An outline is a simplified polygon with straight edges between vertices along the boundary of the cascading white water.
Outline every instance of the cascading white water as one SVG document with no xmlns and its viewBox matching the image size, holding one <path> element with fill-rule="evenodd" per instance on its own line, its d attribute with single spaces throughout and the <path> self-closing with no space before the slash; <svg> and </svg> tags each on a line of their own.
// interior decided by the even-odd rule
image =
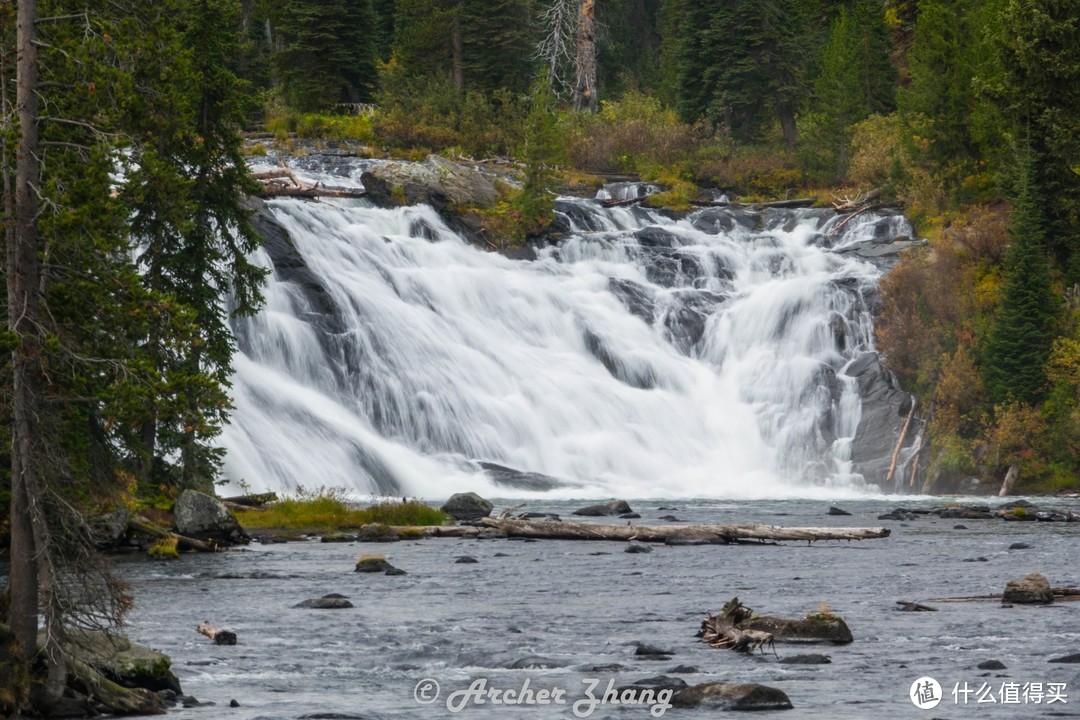
<svg viewBox="0 0 1080 720">
<path fill-rule="evenodd" d="M 477 460 L 546 475 L 565 484 L 552 492 L 566 496 L 674 497 L 834 496 L 861 490 L 860 478 L 851 472 L 851 443 L 859 422 L 860 400 L 854 381 L 841 371 L 855 355 L 873 350 L 872 328 L 864 294 L 872 291 L 880 270 L 858 258 L 828 251 L 822 232 L 827 213 L 799 209 L 764 215 L 716 234 L 693 217 L 677 221 L 639 208 L 601 209 L 591 201 L 564 200 L 560 205 L 574 229 L 569 238 L 528 262 L 477 249 L 451 232 L 431 208 L 376 209 L 358 201 L 312 203 L 280 199 L 269 206 L 321 290 L 273 276 L 266 290 L 266 306 L 257 316 L 235 323 L 241 350 L 235 361 L 233 420 L 223 435 L 228 479 L 257 491 L 336 486 L 357 494 L 382 493 L 438 498 L 467 488 L 492 495 L 529 495 L 528 490 L 495 487 Z M 882 218 L 869 215 L 835 240 L 843 245 Z"/>
</svg>

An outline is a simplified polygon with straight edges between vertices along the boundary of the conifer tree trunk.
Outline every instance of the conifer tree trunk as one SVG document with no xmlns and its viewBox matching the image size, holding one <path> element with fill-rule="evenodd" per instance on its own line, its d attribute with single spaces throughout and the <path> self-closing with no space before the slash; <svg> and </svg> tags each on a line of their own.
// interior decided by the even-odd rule
<svg viewBox="0 0 1080 720">
<path fill-rule="evenodd" d="M 19 338 L 12 352 L 12 366 L 11 531 L 9 587 L 10 599 L 8 620 L 20 660 L 29 664 L 36 652 L 38 601 L 38 576 L 31 506 L 36 499 L 32 494 L 37 485 L 34 451 L 39 353 L 37 330 L 39 271 L 35 192 L 39 184 L 37 117 L 37 48 L 35 42 L 36 5 L 35 0 L 20 0 L 17 8 L 16 110 L 20 126 L 15 161 L 15 184 L 9 202 L 12 214 L 6 237 L 6 274 L 8 309 L 8 331 Z"/>
<path fill-rule="evenodd" d="M 461 15 L 463 11 L 462 3 L 458 3 L 453 14 L 451 29 L 451 42 L 453 73 L 455 86 L 459 93 L 463 92 L 465 83 L 464 72 L 464 54 L 461 21 Z"/>
<path fill-rule="evenodd" d="M 573 106 L 576 111 L 588 110 L 594 112 L 597 108 L 597 95 L 596 86 L 597 78 L 595 10 L 595 0 L 582 0 L 579 15 L 576 37 L 575 72 L 576 77 Z"/>
</svg>

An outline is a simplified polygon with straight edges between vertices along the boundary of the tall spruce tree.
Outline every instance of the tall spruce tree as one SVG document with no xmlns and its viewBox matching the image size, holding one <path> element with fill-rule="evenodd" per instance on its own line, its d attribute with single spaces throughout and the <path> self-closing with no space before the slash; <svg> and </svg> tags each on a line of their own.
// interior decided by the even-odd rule
<svg viewBox="0 0 1080 720">
<path fill-rule="evenodd" d="M 1005 108 L 1014 136 L 1027 138 L 1036 160 L 1035 181 L 1042 190 L 1046 204 L 1047 242 L 1059 264 L 1065 270 L 1069 284 L 1080 283 L 1080 177 L 1076 170 L 1080 163 L 1080 51 L 1080 10 L 1074 2 L 1055 0 L 1009 0 L 1002 7 L 995 34 L 1002 67 L 1001 81 L 993 94 L 996 101 Z"/>
<path fill-rule="evenodd" d="M 998 62 L 992 43 L 992 27 L 1001 0 L 926 0 L 920 2 L 913 46 L 908 57 L 910 82 L 898 92 L 898 105 L 913 136 L 919 162 L 942 181 L 950 195 L 956 195 L 967 179 L 983 162 L 994 157 L 1001 147 L 1000 126 L 994 106 L 980 98 L 977 79 L 996 76 Z"/>
<path fill-rule="evenodd" d="M 674 16 L 665 23 L 666 33 L 675 34 L 673 54 L 677 62 L 677 105 L 684 120 L 693 121 L 704 118 L 716 125 L 726 127 L 738 140 L 756 140 L 772 119 L 779 121 L 786 142 L 793 147 L 796 139 L 795 111 L 805 97 L 806 35 L 807 27 L 800 4 L 794 0 L 779 0 L 763 3 L 752 0 L 714 0 L 702 2 L 678 0 L 668 12 Z"/>
<path fill-rule="evenodd" d="M 284 37 L 284 49 L 273 58 L 287 103 L 296 110 L 309 111 L 325 110 L 335 103 L 354 103 L 370 101 L 376 82 L 375 60 L 379 46 L 379 27 L 371 0 L 285 0 L 276 12 L 278 33 Z"/>
<path fill-rule="evenodd" d="M 819 71 L 814 83 L 810 113 L 804 125 L 807 134 L 799 152 L 811 168 L 833 179 L 840 179 L 846 176 L 854 125 L 872 113 L 886 113 L 893 110 L 897 75 L 889 56 L 891 47 L 881 5 L 875 0 L 857 0 L 850 11 L 842 7 L 837 18 L 833 23 L 822 51 Z"/>
<path fill-rule="evenodd" d="M 1046 244 L 1045 199 L 1036 184 L 1036 166 L 1032 154 L 1029 150 L 1023 157 L 1010 230 L 1011 241 L 1006 262 L 1006 275 L 999 308 L 986 345 L 984 372 L 987 387 L 996 402 L 1004 402 L 1010 399 L 1030 403 L 1040 399 L 1045 390 L 1046 382 L 1044 367 L 1049 356 L 1054 335 L 1057 301 L 1051 286 Z"/>
</svg>

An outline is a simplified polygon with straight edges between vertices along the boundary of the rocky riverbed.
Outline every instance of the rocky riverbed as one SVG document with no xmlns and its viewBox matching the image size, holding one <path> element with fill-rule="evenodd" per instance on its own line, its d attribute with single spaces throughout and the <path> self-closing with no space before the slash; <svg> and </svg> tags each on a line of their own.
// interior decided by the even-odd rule
<svg viewBox="0 0 1080 720">
<path fill-rule="evenodd" d="M 945 699 L 929 717 L 1050 717 L 1080 704 L 1080 667 L 1048 661 L 1080 652 L 1080 602 L 1006 607 L 995 601 L 945 603 L 933 598 L 1001 593 L 1007 581 L 1040 571 L 1055 586 L 1080 586 L 1075 561 L 1080 523 L 974 522 L 920 513 L 912 520 L 877 520 L 897 504 L 883 499 L 839 502 L 851 516 L 828 515 L 829 505 L 818 501 L 732 502 L 630 501 L 642 518 L 628 522 L 763 523 L 791 526 L 888 526 L 891 538 L 852 542 L 676 546 L 653 545 L 652 553 L 629 553 L 617 542 L 431 539 L 386 544 L 298 542 L 262 545 L 211 555 L 186 555 L 176 562 L 120 561 L 121 572 L 134 586 L 137 602 L 129 635 L 171 655 L 185 692 L 214 705 L 183 710 L 187 717 L 273 720 L 308 718 L 567 717 L 594 679 L 597 696 L 610 686 L 756 682 L 783 691 L 794 705 L 783 717 L 828 719 L 923 716 L 908 697 L 913 681 L 926 675 L 939 681 Z M 775 645 L 779 659 L 768 653 L 750 656 L 708 647 L 693 637 L 704 617 L 736 594 L 748 607 L 793 618 L 820 611 L 822 603 L 846 620 L 855 640 L 847 645 Z M 449 712 L 445 699 L 480 680 L 497 689 L 564 689 L 568 705 L 526 708 L 468 702 L 458 713 Z M 353 572 L 359 555 L 379 554 L 407 574 L 397 576 Z M 237 646 L 216 646 L 194 630 L 203 619 L 238 633 Z M 651 717 L 648 706 L 597 704 L 590 716 L 602 718 Z M 1044 684 L 1040 702 L 1000 703 L 1011 684 Z M 586 503 L 532 501 L 525 510 L 566 516 Z M 346 597 L 336 609 L 295 608 L 304 601 L 335 593 Z M 932 604 L 939 612 L 900 612 L 895 603 L 901 599 Z M 978 703 L 973 692 L 963 708 L 965 682 L 972 692 L 987 685 L 999 701 Z M 700 717 L 706 711 L 673 707 L 664 717 Z M 1076 500 L 1040 501 L 1038 505 L 1076 511 Z M 903 500 L 904 508 L 939 507 L 943 502 Z M 1067 702 L 1047 702 L 1049 684 L 1065 693 Z M 641 645 L 664 649 L 664 655 L 639 652 Z"/>
</svg>

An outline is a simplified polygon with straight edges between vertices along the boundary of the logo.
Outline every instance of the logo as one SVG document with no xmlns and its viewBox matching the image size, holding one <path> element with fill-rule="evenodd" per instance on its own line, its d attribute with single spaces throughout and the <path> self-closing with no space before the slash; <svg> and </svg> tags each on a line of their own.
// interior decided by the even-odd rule
<svg viewBox="0 0 1080 720">
<path fill-rule="evenodd" d="M 935 679 L 925 676 L 914 681 L 911 686 L 909 696 L 913 704 L 920 709 L 926 710 L 934 708 L 942 701 L 942 690 L 940 685 Z"/>
</svg>

